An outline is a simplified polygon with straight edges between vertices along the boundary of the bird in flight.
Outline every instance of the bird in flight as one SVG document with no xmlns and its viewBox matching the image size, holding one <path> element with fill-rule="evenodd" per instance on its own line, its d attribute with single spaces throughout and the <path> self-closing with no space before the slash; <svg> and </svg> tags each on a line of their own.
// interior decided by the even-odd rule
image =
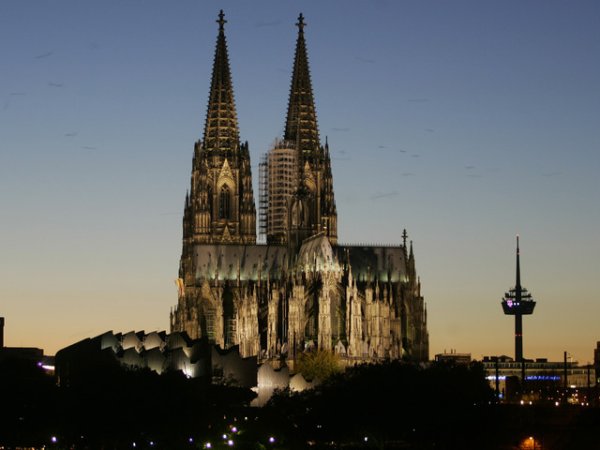
<svg viewBox="0 0 600 450">
<path fill-rule="evenodd" d="M 54 52 L 51 51 L 35 56 L 36 59 L 40 59 L 45 58 L 52 55 L 53 53 Z"/>
<path fill-rule="evenodd" d="M 370 198 L 373 200 L 382 198 L 393 197 L 398 195 L 399 193 L 396 191 L 392 191 L 388 192 L 379 192 L 372 194 Z"/>
</svg>

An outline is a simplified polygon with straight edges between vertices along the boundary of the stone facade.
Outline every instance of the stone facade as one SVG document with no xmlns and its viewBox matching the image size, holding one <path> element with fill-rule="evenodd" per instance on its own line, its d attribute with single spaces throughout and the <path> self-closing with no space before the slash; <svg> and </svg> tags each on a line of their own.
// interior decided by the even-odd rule
<svg viewBox="0 0 600 450">
<path fill-rule="evenodd" d="M 335 351 L 348 363 L 391 358 L 407 358 L 419 361 L 428 361 L 428 341 L 426 309 L 416 272 L 412 241 L 408 247 L 406 231 L 401 236 L 402 244 L 376 247 L 337 244 L 337 217 L 328 144 L 320 145 L 304 35 L 304 20 L 300 15 L 284 142 L 298 153 L 292 160 L 299 176 L 291 177 L 298 185 L 284 197 L 285 211 L 277 210 L 280 223 L 282 214 L 287 227 L 278 227 L 265 244 L 256 244 L 256 213 L 253 196 L 248 144 L 240 144 L 224 30 L 225 21 L 221 11 L 204 139 L 195 144 L 190 191 L 186 196 L 183 223 L 183 246 L 178 280 L 178 303 L 171 313 L 171 332 L 184 331 L 193 339 L 205 338 L 223 348 L 238 346 L 242 357 L 256 356 L 259 362 L 286 360 L 291 367 L 298 353 L 315 348 Z M 270 177 L 278 170 L 267 170 Z"/>
</svg>

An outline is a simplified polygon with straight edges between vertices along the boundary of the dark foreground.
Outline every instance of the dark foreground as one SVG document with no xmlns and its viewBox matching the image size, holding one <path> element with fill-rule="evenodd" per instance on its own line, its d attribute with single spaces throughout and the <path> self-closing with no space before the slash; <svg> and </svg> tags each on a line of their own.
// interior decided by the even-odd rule
<svg viewBox="0 0 600 450">
<path fill-rule="evenodd" d="M 281 392 L 265 407 L 253 408 L 248 406 L 255 393 L 249 390 L 208 384 L 204 381 L 185 378 L 179 371 L 160 375 L 147 371 L 91 372 L 82 384 L 58 388 L 55 379 L 29 363 L 12 363 L 0 366 L 0 449 L 30 448 L 79 449 L 180 449 L 209 448 L 288 449 L 500 449 L 600 449 L 600 408 L 566 405 L 525 405 L 497 404 L 480 366 L 451 366 L 435 364 L 425 368 L 408 363 L 398 362 L 357 367 L 332 377 L 313 390 L 301 393 Z"/>
</svg>

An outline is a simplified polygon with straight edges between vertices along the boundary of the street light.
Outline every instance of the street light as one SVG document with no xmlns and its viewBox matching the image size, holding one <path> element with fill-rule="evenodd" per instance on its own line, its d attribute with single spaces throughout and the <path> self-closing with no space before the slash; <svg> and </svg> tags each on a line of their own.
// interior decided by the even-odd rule
<svg viewBox="0 0 600 450">
<path fill-rule="evenodd" d="M 537 441 L 533 436 L 529 436 L 531 437 L 526 438 L 521 442 L 520 449 L 523 450 L 541 450 L 542 448 L 541 443 L 539 439 Z"/>
</svg>

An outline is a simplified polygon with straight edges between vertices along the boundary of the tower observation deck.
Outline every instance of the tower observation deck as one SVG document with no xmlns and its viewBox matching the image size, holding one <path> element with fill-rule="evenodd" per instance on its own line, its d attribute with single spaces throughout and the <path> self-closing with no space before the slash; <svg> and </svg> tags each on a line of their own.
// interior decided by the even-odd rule
<svg viewBox="0 0 600 450">
<path fill-rule="evenodd" d="M 523 360 L 523 340 L 522 315 L 532 315 L 536 303 L 529 292 L 525 288 L 521 286 L 520 277 L 520 261 L 519 238 L 517 235 L 516 262 L 516 282 L 515 287 L 506 292 L 502 301 L 502 307 L 505 315 L 515 315 L 515 361 L 520 362 Z"/>
</svg>

